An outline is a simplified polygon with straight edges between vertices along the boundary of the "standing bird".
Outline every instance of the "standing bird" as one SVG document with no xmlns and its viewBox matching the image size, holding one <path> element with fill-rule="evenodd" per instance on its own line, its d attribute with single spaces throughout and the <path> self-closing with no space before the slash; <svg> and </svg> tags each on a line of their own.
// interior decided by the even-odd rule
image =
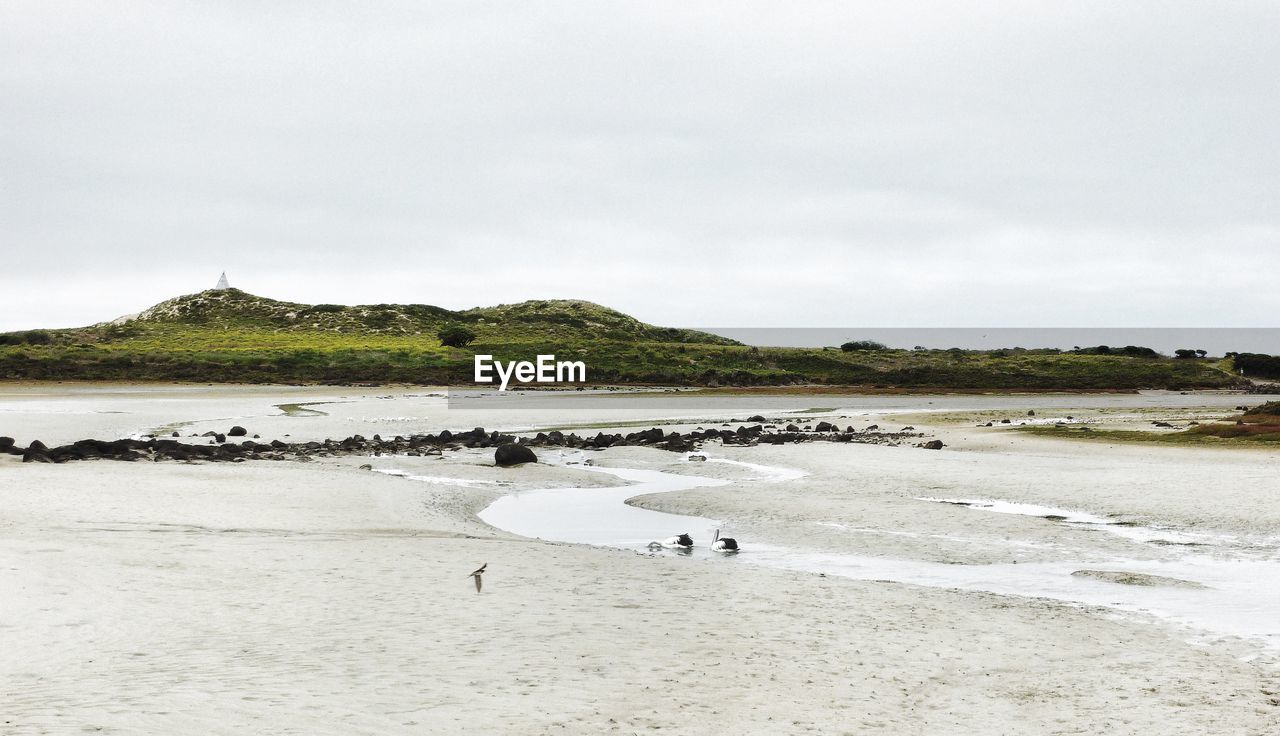
<svg viewBox="0 0 1280 736">
<path fill-rule="evenodd" d="M 717 528 L 711 546 L 711 550 L 722 552 L 738 552 L 739 548 L 735 538 L 721 538 L 719 530 Z"/>
<path fill-rule="evenodd" d="M 480 594 L 482 585 L 482 575 L 487 567 L 487 561 L 479 568 L 468 575 L 473 578 L 475 583 L 476 592 Z"/>
</svg>

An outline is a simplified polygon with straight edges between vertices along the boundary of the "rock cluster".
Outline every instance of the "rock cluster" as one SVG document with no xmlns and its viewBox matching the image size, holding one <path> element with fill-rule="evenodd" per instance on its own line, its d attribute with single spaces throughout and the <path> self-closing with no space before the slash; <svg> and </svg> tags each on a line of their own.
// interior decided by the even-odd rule
<svg viewBox="0 0 1280 736">
<path fill-rule="evenodd" d="M 744 446 L 818 441 L 895 445 L 922 436 L 909 431 L 881 432 L 874 426 L 860 431 L 850 426 L 843 429 L 824 421 L 813 427 L 802 429 L 793 424 L 780 431 L 772 425 L 752 424 L 729 428 L 701 428 L 685 433 L 665 431 L 658 427 L 636 432 L 589 436 L 553 431 L 520 437 L 480 428 L 459 432 L 446 430 L 436 434 L 366 438 L 358 434 L 344 439 L 290 443 L 279 440 L 232 442 L 227 436 L 245 436 L 238 433 L 205 433 L 214 441 L 208 445 L 165 438 L 102 440 L 86 439 L 51 449 L 38 440 L 21 449 L 10 437 L 0 437 L 0 452 L 22 456 L 24 462 L 59 463 L 76 460 L 101 459 L 130 461 L 147 460 L 202 461 L 291 460 L 308 461 L 313 457 L 401 454 L 411 456 L 439 455 L 445 450 L 468 448 L 496 448 L 495 461 L 502 466 L 537 461 L 531 447 L 598 449 L 620 446 L 646 446 L 680 452 L 695 450 L 704 442 L 718 441 L 725 445 Z"/>
</svg>

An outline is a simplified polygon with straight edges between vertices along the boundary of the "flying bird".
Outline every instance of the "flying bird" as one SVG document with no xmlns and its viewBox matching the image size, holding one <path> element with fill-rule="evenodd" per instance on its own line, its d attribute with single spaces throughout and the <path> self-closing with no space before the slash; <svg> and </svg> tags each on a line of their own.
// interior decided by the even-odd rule
<svg viewBox="0 0 1280 736">
<path fill-rule="evenodd" d="M 482 575 L 487 567 L 487 561 L 479 568 L 468 575 L 473 578 L 475 583 L 476 592 L 480 594 L 482 586 Z"/>
</svg>

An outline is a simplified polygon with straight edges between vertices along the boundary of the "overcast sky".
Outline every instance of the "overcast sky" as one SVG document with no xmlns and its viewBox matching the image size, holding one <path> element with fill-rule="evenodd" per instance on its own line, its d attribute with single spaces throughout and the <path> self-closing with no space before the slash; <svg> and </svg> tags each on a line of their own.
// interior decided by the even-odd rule
<svg viewBox="0 0 1280 736">
<path fill-rule="evenodd" d="M 74 3 L 4 1 L 0 15 L 0 329 L 90 324 L 212 286 L 221 271 L 251 293 L 304 302 L 413 302 L 460 308 L 537 298 L 584 298 L 656 323 L 695 326 L 1278 326 L 1280 311 L 1280 2 L 734 2 Z"/>
</svg>

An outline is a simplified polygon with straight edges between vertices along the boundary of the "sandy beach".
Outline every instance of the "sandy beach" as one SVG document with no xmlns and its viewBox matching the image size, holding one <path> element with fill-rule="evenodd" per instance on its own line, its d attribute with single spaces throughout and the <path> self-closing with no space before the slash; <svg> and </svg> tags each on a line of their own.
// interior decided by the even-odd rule
<svg viewBox="0 0 1280 736">
<path fill-rule="evenodd" d="M 0 733 L 377 733 L 1268 734 L 1280 731 L 1280 645 L 1265 631 L 1233 635 L 1236 619 L 1196 627 L 1174 617 L 1036 592 L 995 593 L 959 579 L 912 577 L 922 570 L 992 571 L 1014 564 L 1053 573 L 1055 564 L 1121 571 L 1119 560 L 1194 573 L 1193 557 L 1229 564 L 1276 564 L 1280 524 L 1274 480 L 1280 459 L 1272 452 L 1084 445 L 920 420 L 927 411 L 1091 405 L 1101 402 L 1222 408 L 1238 396 L 891 397 L 865 407 L 862 398 L 821 397 L 830 417 L 867 422 L 909 412 L 916 427 L 947 442 L 944 450 L 832 443 L 706 448 L 714 463 L 651 448 L 616 448 L 588 454 L 594 467 L 648 469 L 724 483 L 631 499 L 637 507 L 718 520 L 745 548 L 737 558 L 679 555 L 524 538 L 484 524 L 476 514 L 511 493 L 535 501 L 542 489 L 605 489 L 622 481 L 565 456 L 514 468 L 492 467 L 492 452 L 452 452 L 441 458 L 337 457 L 310 462 L 21 464 L 18 457 L 0 456 L 1 685 L 7 697 Z M 683 416 L 671 408 L 510 411 L 452 409 L 430 390 L 251 387 L 61 387 L 9 386 L 0 396 L 0 433 L 48 443 L 127 436 L 177 427 L 184 435 L 240 423 L 265 440 L 401 434 L 478 426 L 503 429 Z M 1065 510 L 1123 523 L 1115 528 L 941 502 L 980 499 Z M 735 397 L 724 415 L 791 415 L 810 399 Z M 883 579 L 834 572 L 848 559 L 887 561 Z M 480 595 L 466 574 L 488 562 Z M 315 413 L 284 412 L 279 405 L 311 402 Z M 1117 599 L 1132 586 L 1089 580 L 1080 585 L 1115 586 Z M 663 426 L 699 426 L 688 414 Z M 757 467 L 793 470 L 784 480 Z"/>
</svg>

